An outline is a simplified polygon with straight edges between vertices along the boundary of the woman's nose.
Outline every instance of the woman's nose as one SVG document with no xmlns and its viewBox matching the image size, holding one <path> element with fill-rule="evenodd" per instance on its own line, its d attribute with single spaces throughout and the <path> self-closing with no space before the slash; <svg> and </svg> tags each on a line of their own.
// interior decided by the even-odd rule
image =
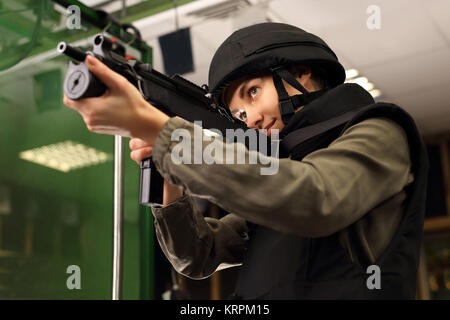
<svg viewBox="0 0 450 320">
<path fill-rule="evenodd" d="M 262 124 L 263 117 L 261 113 L 254 109 L 257 109 L 255 108 L 246 108 L 247 121 L 246 122 L 247 127 L 254 129 L 261 129 L 260 127 Z"/>
</svg>

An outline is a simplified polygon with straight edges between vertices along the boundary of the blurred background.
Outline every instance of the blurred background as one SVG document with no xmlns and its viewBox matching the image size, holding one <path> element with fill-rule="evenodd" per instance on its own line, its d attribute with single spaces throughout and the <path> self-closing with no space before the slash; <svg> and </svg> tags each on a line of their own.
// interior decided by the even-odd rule
<svg viewBox="0 0 450 320">
<path fill-rule="evenodd" d="M 217 47 L 235 30 L 256 23 L 269 21 L 293 24 L 323 38 L 334 51 L 347 71 L 347 81 L 361 84 L 376 100 L 396 103 L 413 116 L 428 147 L 430 166 L 427 207 L 421 263 L 418 278 L 417 299 L 450 299 L 450 89 L 450 2 L 446 0 L 380 0 L 375 2 L 368 0 L 147 0 L 94 0 L 72 1 L 30 0 L 0 0 L 0 299 L 111 299 L 113 204 L 113 169 L 114 137 L 89 133 L 78 114 L 62 105 L 62 85 L 69 59 L 56 53 L 57 42 L 65 41 L 84 50 L 90 49 L 93 35 L 103 31 L 124 41 L 128 53 L 152 64 L 154 68 L 168 75 L 180 74 L 198 85 L 207 83 L 209 63 Z M 129 158 L 126 138 L 125 154 L 123 299 L 168 299 L 176 282 L 179 296 L 196 299 L 222 299 L 231 294 L 239 267 L 223 270 L 204 280 L 196 281 L 174 274 L 154 239 L 150 209 L 138 205 L 139 167 Z M 101 22 L 96 10 L 108 13 L 120 23 L 134 23 L 148 47 L 137 49 L 129 35 L 115 31 L 115 25 Z M 71 265 L 78 266 L 81 273 L 81 289 L 68 289 L 67 282 Z M 221 209 L 198 200 L 205 215 L 221 216 Z M 80 7 L 81 19 L 76 19 L 76 11 L 66 10 L 71 4 Z"/>
</svg>

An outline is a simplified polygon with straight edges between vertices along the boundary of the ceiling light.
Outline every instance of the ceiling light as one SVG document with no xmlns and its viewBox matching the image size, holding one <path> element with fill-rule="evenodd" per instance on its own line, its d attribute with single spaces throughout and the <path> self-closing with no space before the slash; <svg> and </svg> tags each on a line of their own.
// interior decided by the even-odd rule
<svg viewBox="0 0 450 320">
<path fill-rule="evenodd" d="M 346 75 L 346 79 L 351 79 L 358 76 L 359 74 L 358 70 L 356 69 L 349 69 L 345 71 Z"/>
<path fill-rule="evenodd" d="M 370 90 L 369 92 L 372 96 L 375 99 L 381 96 L 381 91 L 377 89 L 373 89 L 375 90 Z"/>
<path fill-rule="evenodd" d="M 380 90 L 375 88 L 375 86 L 371 81 L 370 83 L 367 77 L 360 75 L 358 70 L 354 69 L 349 69 L 345 71 L 346 73 L 346 78 L 345 83 L 354 83 L 359 85 L 362 87 L 371 94 L 374 99 L 375 99 L 381 96 L 381 92 Z"/>
<path fill-rule="evenodd" d="M 374 84 L 372 82 L 368 82 L 364 87 L 365 90 L 369 91 L 373 89 L 374 89 Z"/>
<path fill-rule="evenodd" d="M 106 153 L 86 146 L 80 143 L 69 141 L 59 143 L 24 151 L 19 153 L 19 158 L 39 164 L 59 171 L 65 172 L 106 162 L 112 159 L 112 155 Z"/>
<path fill-rule="evenodd" d="M 355 83 L 363 87 L 367 85 L 368 81 L 368 78 L 366 77 L 359 77 L 346 81 L 348 83 Z"/>
</svg>

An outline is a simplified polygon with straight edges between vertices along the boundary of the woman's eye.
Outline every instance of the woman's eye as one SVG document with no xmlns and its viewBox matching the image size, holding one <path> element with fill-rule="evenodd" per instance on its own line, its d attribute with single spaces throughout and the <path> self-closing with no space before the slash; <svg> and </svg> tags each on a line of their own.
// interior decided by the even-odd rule
<svg viewBox="0 0 450 320">
<path fill-rule="evenodd" d="M 238 110 L 234 112 L 232 112 L 232 113 L 234 117 L 241 121 L 246 122 L 247 118 L 246 112 L 243 110 Z"/>
<path fill-rule="evenodd" d="M 238 117 L 241 121 L 246 122 L 247 118 L 246 112 L 242 110 L 238 113 Z"/>
<path fill-rule="evenodd" d="M 256 87 L 252 87 L 248 90 L 248 94 L 251 98 L 255 98 L 258 92 L 258 88 Z"/>
</svg>

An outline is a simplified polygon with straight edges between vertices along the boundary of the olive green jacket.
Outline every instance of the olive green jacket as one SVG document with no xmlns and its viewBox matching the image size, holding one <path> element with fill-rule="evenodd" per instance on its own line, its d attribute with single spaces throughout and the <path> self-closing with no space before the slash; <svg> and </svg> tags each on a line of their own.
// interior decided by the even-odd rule
<svg viewBox="0 0 450 320">
<path fill-rule="evenodd" d="M 185 195 L 165 207 L 152 207 L 157 238 L 165 255 L 178 272 L 190 278 L 199 279 L 207 277 L 217 270 L 242 263 L 248 243 L 246 235 L 248 230 L 247 221 L 283 232 L 305 237 L 324 237 L 337 232 L 341 243 L 354 263 L 359 263 L 363 257 L 366 261 L 375 261 L 392 239 L 403 213 L 405 194 L 404 188 L 413 181 L 408 144 L 405 132 L 398 124 L 388 118 L 372 118 L 353 125 L 327 147 L 308 154 L 301 162 L 288 159 L 279 159 L 278 173 L 271 175 L 261 175 L 261 164 L 208 164 L 174 164 L 172 152 L 180 141 L 172 138 L 175 129 L 184 129 L 191 134 L 193 147 L 194 128 L 198 126 L 178 118 L 170 118 L 159 134 L 153 148 L 153 160 L 159 172 L 168 182 L 184 187 Z M 196 206 L 193 197 L 205 198 L 231 213 L 220 219 L 203 217 Z M 220 142 L 224 153 L 239 144 Z M 349 237 L 348 230 L 349 225 L 356 229 L 357 239 Z M 209 142 L 203 142 L 202 151 L 207 147 Z M 246 160 L 250 155 L 246 149 Z"/>
</svg>

